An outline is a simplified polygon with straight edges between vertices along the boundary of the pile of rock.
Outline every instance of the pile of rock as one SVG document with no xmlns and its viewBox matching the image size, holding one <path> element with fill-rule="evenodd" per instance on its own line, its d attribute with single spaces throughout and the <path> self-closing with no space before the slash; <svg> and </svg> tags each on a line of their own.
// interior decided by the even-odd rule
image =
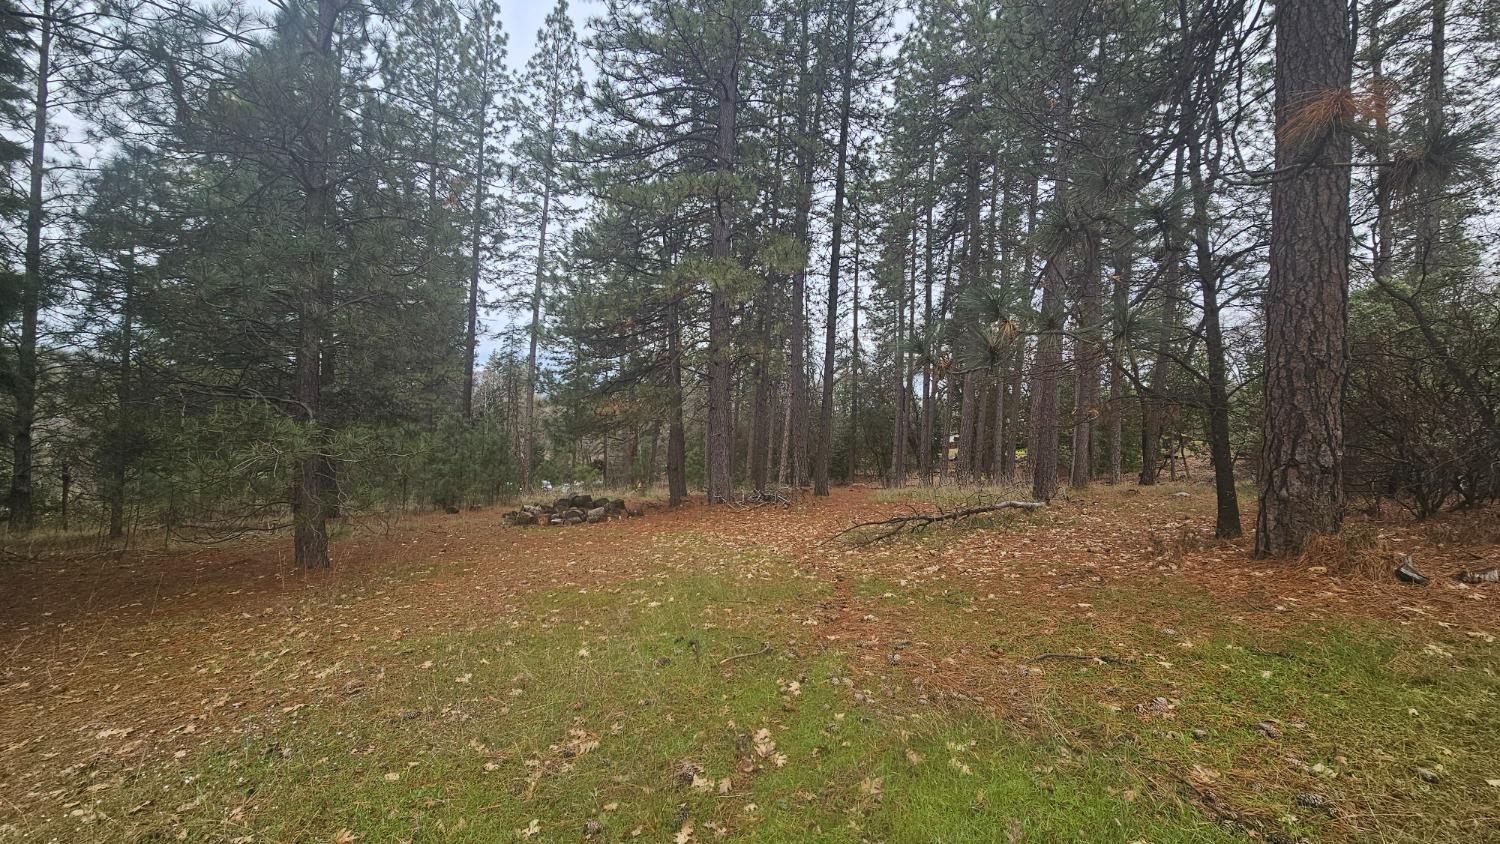
<svg viewBox="0 0 1500 844">
<path fill-rule="evenodd" d="M 537 503 L 522 506 L 519 510 L 506 513 L 502 518 L 509 524 L 517 526 L 529 525 L 560 526 L 586 523 L 595 524 L 613 518 L 643 516 L 643 510 L 640 506 L 628 507 L 623 499 L 594 498 L 586 494 L 560 497 L 551 503 Z"/>
</svg>

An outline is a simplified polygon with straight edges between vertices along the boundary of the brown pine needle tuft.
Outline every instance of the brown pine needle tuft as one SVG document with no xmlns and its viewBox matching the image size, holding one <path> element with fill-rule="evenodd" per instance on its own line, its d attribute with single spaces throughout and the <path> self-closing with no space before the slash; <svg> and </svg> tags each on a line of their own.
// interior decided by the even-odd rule
<svg viewBox="0 0 1500 844">
<path fill-rule="evenodd" d="M 1311 92 L 1303 96 L 1289 107 L 1287 118 L 1280 130 L 1280 137 L 1291 143 L 1302 143 L 1321 135 L 1337 123 L 1349 123 L 1360 109 L 1352 90 L 1341 88 Z"/>
</svg>

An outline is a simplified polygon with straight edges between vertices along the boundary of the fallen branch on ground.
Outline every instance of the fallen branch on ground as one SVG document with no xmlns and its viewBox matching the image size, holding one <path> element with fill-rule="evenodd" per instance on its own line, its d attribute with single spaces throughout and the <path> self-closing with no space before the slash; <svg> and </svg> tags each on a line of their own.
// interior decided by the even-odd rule
<svg viewBox="0 0 1500 844">
<path fill-rule="evenodd" d="M 834 539 L 864 528 L 879 528 L 873 534 L 859 543 L 870 544 L 882 541 L 903 533 L 913 533 L 918 532 L 934 524 L 977 516 L 1008 509 L 1036 510 L 1046 506 L 1045 502 L 1029 501 L 1004 501 L 991 504 L 967 507 L 950 511 L 925 514 L 917 513 L 892 517 L 888 519 L 856 523 L 829 538 Z"/>
<path fill-rule="evenodd" d="M 771 647 L 770 643 L 765 643 L 760 650 L 733 655 L 720 660 L 719 665 L 723 666 L 731 662 L 762 655 L 771 652 Z"/>
<path fill-rule="evenodd" d="M 750 492 L 745 494 L 737 501 L 732 499 L 725 503 L 735 509 L 749 509 L 772 505 L 790 507 L 792 492 L 789 486 L 779 489 L 769 488 L 761 492 Z"/>
</svg>

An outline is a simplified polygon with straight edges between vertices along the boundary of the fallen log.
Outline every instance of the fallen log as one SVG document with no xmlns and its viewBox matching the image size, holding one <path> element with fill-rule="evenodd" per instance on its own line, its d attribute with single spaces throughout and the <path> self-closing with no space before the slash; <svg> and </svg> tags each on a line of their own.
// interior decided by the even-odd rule
<svg viewBox="0 0 1500 844">
<path fill-rule="evenodd" d="M 859 544 L 870 544 L 882 541 L 904 533 L 916 533 L 938 523 L 968 518 L 1009 509 L 1035 510 L 1046 507 L 1046 502 L 1016 500 L 999 502 L 934 513 L 915 513 L 890 517 L 886 519 L 856 523 L 832 536 L 830 540 L 867 528 L 877 529 L 870 536 L 863 539 Z"/>
</svg>

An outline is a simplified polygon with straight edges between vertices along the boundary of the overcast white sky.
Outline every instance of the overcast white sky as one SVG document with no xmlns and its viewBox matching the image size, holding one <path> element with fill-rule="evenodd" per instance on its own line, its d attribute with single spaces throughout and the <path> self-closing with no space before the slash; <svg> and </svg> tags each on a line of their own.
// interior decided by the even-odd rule
<svg viewBox="0 0 1500 844">
<path fill-rule="evenodd" d="M 509 35 L 509 55 L 512 66 L 518 69 L 523 66 L 532 52 L 537 32 L 555 4 L 555 0 L 501 0 L 502 23 Z M 599 0 L 569 0 L 569 10 L 580 38 L 585 35 L 585 25 L 587 18 L 603 11 L 603 3 Z"/>
<path fill-rule="evenodd" d="M 515 70 L 523 68 L 533 51 L 537 35 L 547 16 L 555 6 L 557 0 L 500 0 L 502 24 L 509 36 L 508 60 Z M 502 341 L 496 334 L 510 326 L 516 325 L 520 315 L 496 308 L 482 317 L 484 329 L 479 338 L 477 353 L 478 363 L 482 366 L 491 353 L 502 347 Z M 586 23 L 588 18 L 600 14 L 605 6 L 601 0 L 568 0 L 569 12 L 574 21 L 576 33 L 580 39 L 586 36 Z M 496 291 L 489 290 L 487 294 L 493 300 Z"/>
</svg>

